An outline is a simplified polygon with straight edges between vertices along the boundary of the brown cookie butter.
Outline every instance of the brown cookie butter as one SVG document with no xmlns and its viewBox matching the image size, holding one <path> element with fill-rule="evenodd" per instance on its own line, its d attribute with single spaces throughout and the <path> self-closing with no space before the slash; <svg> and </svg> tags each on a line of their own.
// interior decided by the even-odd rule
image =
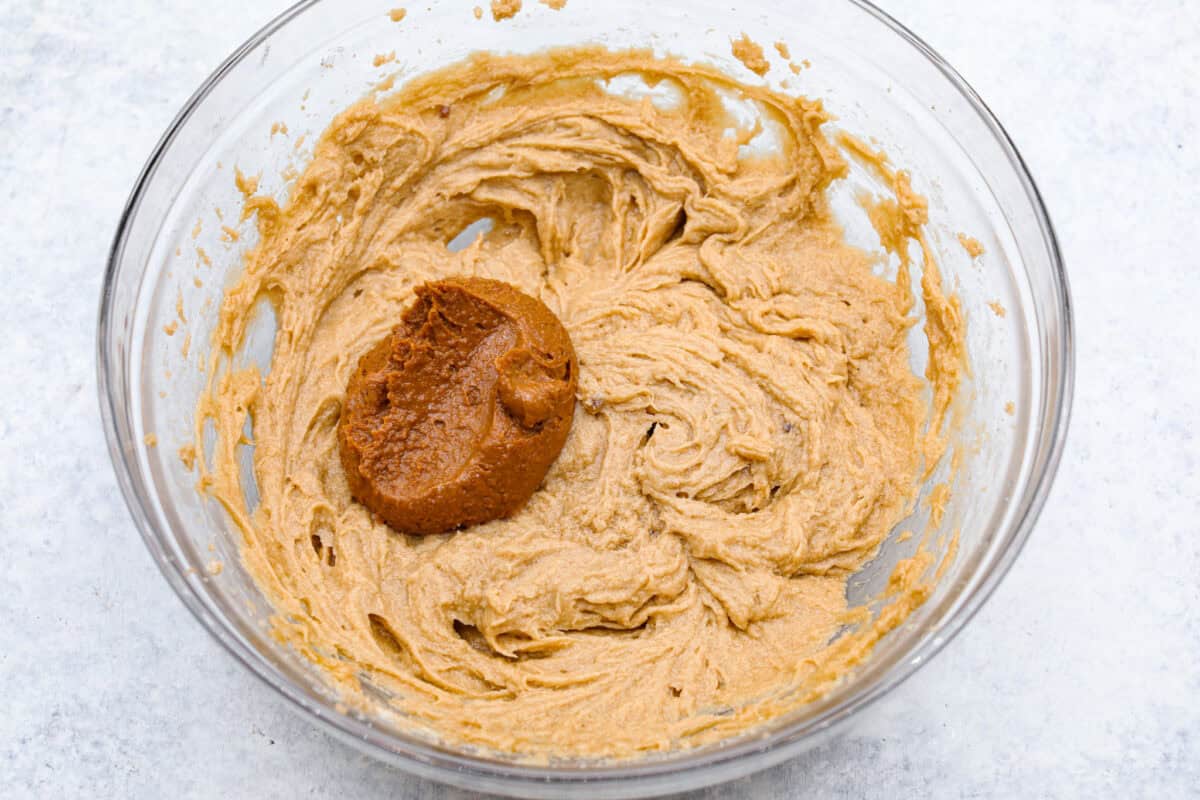
<svg viewBox="0 0 1200 800">
<path fill-rule="evenodd" d="M 566 330 L 546 305 L 504 282 L 479 278 L 453 278 L 424 284 L 416 289 L 417 298 L 394 331 L 364 356 L 349 381 L 338 431 L 341 458 L 353 496 L 398 531 L 410 534 L 434 534 L 513 515 L 535 491 L 562 448 L 571 427 L 577 376 L 576 356 Z"/>
</svg>

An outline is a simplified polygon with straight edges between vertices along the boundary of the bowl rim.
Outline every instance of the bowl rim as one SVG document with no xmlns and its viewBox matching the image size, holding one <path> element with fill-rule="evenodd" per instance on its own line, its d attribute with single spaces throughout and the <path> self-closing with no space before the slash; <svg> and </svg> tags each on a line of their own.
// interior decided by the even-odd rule
<svg viewBox="0 0 1200 800">
<path fill-rule="evenodd" d="M 614 762 L 613 766 L 559 767 L 504 762 L 456 752 L 412 738 L 401 740 L 351 716 L 335 714 L 287 680 L 207 609 L 206 599 L 187 578 L 183 567 L 164 550 L 137 490 L 142 478 L 126 454 L 136 452 L 129 433 L 121 429 L 107 349 L 115 330 L 112 308 L 114 289 L 132 220 L 163 156 L 190 115 L 228 72 L 274 33 L 323 0 L 300 0 L 269 21 L 238 47 L 203 82 L 172 119 L 141 170 L 119 218 L 104 272 L 96 332 L 97 388 L 107 447 L 124 501 L 155 564 L 189 612 L 234 659 L 327 733 L 424 778 L 494 791 L 547 789 L 556 785 L 585 783 L 618 791 L 649 780 L 675 778 L 671 784 L 660 783 L 661 791 L 696 787 L 754 772 L 798 755 L 815 735 L 828 732 L 893 690 L 943 649 L 983 607 L 1023 549 L 1051 490 L 1067 439 L 1074 388 L 1075 364 L 1073 306 L 1061 248 L 1042 195 L 1012 139 L 986 103 L 948 62 L 912 31 L 867 0 L 845 0 L 876 19 L 923 55 L 973 107 L 1007 157 L 1033 210 L 1052 267 L 1051 276 L 1063 334 L 1050 344 L 1061 364 L 1057 385 L 1051 384 L 1056 401 L 1043 418 L 1051 433 L 1039 450 L 1044 456 L 1040 471 L 1032 474 L 1008 535 L 998 543 L 999 555 L 977 584 L 960 596 L 942 623 L 938 634 L 920 642 L 873 684 L 853 692 L 815 716 L 757 738 L 736 739 L 719 750 L 684 751 L 679 758 Z M 737 761 L 742 768 L 723 775 L 717 773 Z M 678 780 L 686 772 L 686 785 Z"/>
</svg>

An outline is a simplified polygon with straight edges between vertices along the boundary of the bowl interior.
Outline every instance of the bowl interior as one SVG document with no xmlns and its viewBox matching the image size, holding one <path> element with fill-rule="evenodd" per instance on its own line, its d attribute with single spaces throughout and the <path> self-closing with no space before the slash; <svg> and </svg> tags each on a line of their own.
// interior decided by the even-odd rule
<svg viewBox="0 0 1200 800">
<path fill-rule="evenodd" d="M 353 1 L 302 4 L 242 48 L 193 99 L 160 147 L 138 187 L 116 243 L 102 321 L 101 363 L 118 472 L 152 550 L 187 603 L 235 654 L 282 691 L 341 731 L 429 771 L 450 765 L 499 781 L 479 788 L 512 788 L 503 780 L 517 776 L 650 776 L 698 765 L 724 769 L 723 778 L 771 763 L 898 681 L 953 633 L 989 591 L 1019 547 L 1053 466 L 1069 374 L 1065 296 L 1051 234 L 1026 174 L 991 118 L 940 63 L 871 10 L 850 2 L 740 3 L 571 2 L 559 12 L 532 2 L 513 19 L 495 23 L 487 10 L 476 20 L 471 3 L 445 2 L 410 8 L 401 23 L 388 17 L 392 3 Z M 586 42 L 617 48 L 641 47 L 719 66 L 747 81 L 757 80 L 730 53 L 730 38 L 743 32 L 764 45 L 773 65 L 765 80 L 823 101 L 837 119 L 830 126 L 879 144 L 930 201 L 929 233 L 946 281 L 961 298 L 966 316 L 971 373 L 960 398 L 954 449 L 961 464 L 952 473 L 944 462 L 922 491 L 949 478 L 952 496 L 931 547 L 944 550 L 957 533 L 957 554 L 926 604 L 879 644 L 869 662 L 835 693 L 740 739 L 635 765 L 558 765 L 534 768 L 454 752 L 412 736 L 388 720 L 360 721 L 339 712 L 319 670 L 269 637 L 267 621 L 272 609 L 238 562 L 237 533 L 216 503 L 203 499 L 178 453 L 192 438 L 195 403 L 206 377 L 202 371 L 222 294 L 256 237 L 252 222 L 243 221 L 234 170 L 261 177 L 260 190 L 282 200 L 331 117 L 391 74 L 397 81 L 458 60 L 478 49 L 520 53 Z M 902 541 L 899 531 L 925 531 L 929 511 L 921 501 L 871 562 L 850 583 L 852 604 L 876 602 L 894 564 L 917 549 L 921 536 Z M 852 243 L 880 252 L 879 238 L 855 200 L 858 192 L 887 193 L 872 173 L 853 163 L 851 175 L 832 189 L 832 201 Z M 273 330 L 268 313 L 243 357 L 268 368 Z M 960 232 L 979 240 L 986 254 L 973 260 L 958 240 Z M 795 75 L 770 44 L 785 41 L 799 70 Z M 923 332 L 914 327 L 913 353 L 924 354 Z M 376 54 L 396 57 L 377 66 Z M 923 374 L 923 354 L 913 365 Z"/>
</svg>

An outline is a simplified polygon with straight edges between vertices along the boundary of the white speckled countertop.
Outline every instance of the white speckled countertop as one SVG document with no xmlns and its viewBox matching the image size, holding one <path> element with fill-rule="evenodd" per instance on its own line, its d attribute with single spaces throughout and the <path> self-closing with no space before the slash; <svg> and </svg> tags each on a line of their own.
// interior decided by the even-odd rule
<svg viewBox="0 0 1200 800">
<path fill-rule="evenodd" d="M 704 797 L 1193 796 L 1200 790 L 1200 279 L 1195 238 L 1200 222 L 1200 6 L 1189 0 L 1012 0 L 1003 3 L 890 0 L 882 4 L 955 64 L 1004 122 L 1038 180 L 1060 234 L 1071 276 L 1078 323 L 1078 378 L 1071 434 L 1054 491 L 1025 551 L 1000 589 L 962 635 L 893 695 L 851 737 L 767 772 L 705 793 Z M 186 97 L 224 56 L 282 7 L 282 3 L 227 0 L 76 2 L 0 2 L 0 286 L 0 652 L 0 795 L 7 797 L 465 797 L 379 765 L 316 731 L 226 655 L 188 614 L 151 562 L 118 494 L 99 427 L 94 370 L 94 322 L 103 264 L 120 209 L 144 158 Z"/>
</svg>

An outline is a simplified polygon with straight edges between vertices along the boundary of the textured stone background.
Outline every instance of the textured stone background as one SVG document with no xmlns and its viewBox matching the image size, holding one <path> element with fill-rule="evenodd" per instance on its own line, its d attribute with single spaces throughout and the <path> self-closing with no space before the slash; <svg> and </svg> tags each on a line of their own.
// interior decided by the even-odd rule
<svg viewBox="0 0 1200 800">
<path fill-rule="evenodd" d="M 1200 279 L 1196 240 L 1200 211 L 1200 5 L 1189 0 L 1015 0 L 1001 3 L 889 0 L 882 4 L 954 63 L 1004 121 L 1039 181 L 1061 236 L 1072 279 L 1078 324 L 1078 381 L 1072 432 L 1057 484 L 1035 533 L 1014 569 L 977 619 L 938 657 L 890 697 L 848 739 L 763 774 L 707 792 L 707 797 L 1114 796 L 1185 797 L 1200 790 Z M 0 0 L 0 357 L 0 766 L 0 795 L 60 797 L 460 797 L 464 795 L 383 767 L 315 731 L 218 648 L 173 596 L 145 551 L 115 487 L 98 420 L 92 337 L 102 268 L 119 211 L 144 159 L 171 117 L 212 68 L 284 3 L 223 0 L 78 2 Z"/>
</svg>

